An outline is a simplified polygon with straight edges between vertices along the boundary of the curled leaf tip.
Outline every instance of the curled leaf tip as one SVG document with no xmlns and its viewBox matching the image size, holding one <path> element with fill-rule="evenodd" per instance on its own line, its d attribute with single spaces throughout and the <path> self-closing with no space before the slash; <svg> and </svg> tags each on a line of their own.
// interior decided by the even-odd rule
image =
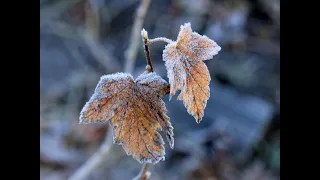
<svg viewBox="0 0 320 180">
<path fill-rule="evenodd" d="M 197 121 L 195 122 L 197 122 L 199 125 L 202 119 L 200 118 L 195 120 Z"/>
</svg>

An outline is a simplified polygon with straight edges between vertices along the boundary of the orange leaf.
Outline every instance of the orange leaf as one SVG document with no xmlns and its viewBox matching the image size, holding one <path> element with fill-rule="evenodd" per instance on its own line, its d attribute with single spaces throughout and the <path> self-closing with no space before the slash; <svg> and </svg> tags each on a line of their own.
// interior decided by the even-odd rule
<svg viewBox="0 0 320 180">
<path fill-rule="evenodd" d="M 210 96 L 210 91 L 209 86 L 211 78 L 207 67 L 202 60 L 209 60 L 221 50 L 221 47 L 217 45 L 214 41 L 210 39 L 206 36 L 202 36 L 197 33 L 192 31 L 190 23 L 187 23 L 180 27 L 180 31 L 178 35 L 177 41 L 172 42 L 167 45 L 163 53 L 163 59 L 168 72 L 168 76 L 170 85 L 170 99 L 178 90 L 182 90 L 178 97 L 178 100 L 183 100 L 184 104 L 188 111 L 194 117 L 199 124 L 203 116 L 205 107 Z"/>
<path fill-rule="evenodd" d="M 166 113 L 167 112 L 165 104 L 161 98 L 165 95 L 169 87 L 168 83 L 155 73 L 143 73 L 134 81 L 130 74 L 122 73 L 102 76 L 98 84 L 92 97 L 86 104 L 81 112 L 80 118 L 80 122 L 85 123 L 92 123 L 109 121 L 113 129 L 114 143 L 121 144 L 128 155 L 132 155 L 137 160 L 141 163 L 157 163 L 164 159 L 164 143 L 159 131 L 165 131 L 167 139 L 172 149 L 174 145 L 173 132 L 173 128 Z"/>
</svg>

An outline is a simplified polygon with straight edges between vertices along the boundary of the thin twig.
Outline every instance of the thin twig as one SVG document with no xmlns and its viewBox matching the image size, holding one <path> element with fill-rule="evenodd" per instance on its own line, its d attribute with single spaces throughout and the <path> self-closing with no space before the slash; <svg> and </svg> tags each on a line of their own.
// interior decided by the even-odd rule
<svg viewBox="0 0 320 180">
<path fill-rule="evenodd" d="M 138 173 L 138 177 L 137 175 L 133 180 L 148 180 L 150 178 L 151 174 L 151 172 L 147 170 L 150 168 L 150 164 L 149 163 L 145 163 L 142 167 L 139 174 Z"/>
<path fill-rule="evenodd" d="M 110 150 L 113 141 L 112 130 L 109 126 L 108 132 L 104 141 L 101 145 L 98 151 L 96 151 L 94 155 L 90 157 L 88 161 L 77 170 L 69 179 L 70 180 L 81 180 L 86 178 L 97 166 L 101 164 L 108 154 Z"/>
<path fill-rule="evenodd" d="M 125 72 L 132 73 L 134 66 L 138 49 L 139 47 L 139 33 L 142 28 L 144 19 L 150 4 L 151 0 L 141 0 L 140 6 L 138 7 L 136 16 L 131 34 L 130 44 L 126 52 L 125 53 L 126 58 L 125 67 Z"/>
<path fill-rule="evenodd" d="M 163 41 L 169 43 L 173 42 L 172 40 L 165 38 L 162 37 L 158 38 L 150 39 L 148 38 L 148 34 L 146 30 L 144 29 L 143 28 L 141 32 L 142 40 L 144 43 L 144 47 L 146 58 L 147 64 L 146 71 L 149 72 L 153 72 L 153 68 L 151 58 L 150 56 L 149 45 L 155 42 L 158 42 Z M 166 94 L 169 94 L 170 92 L 170 86 L 169 84 L 166 90 Z M 152 41 L 151 43 L 149 42 Z"/>
<path fill-rule="evenodd" d="M 146 58 L 147 64 L 148 65 L 146 69 L 147 69 L 148 72 L 153 72 L 153 68 L 151 59 L 148 45 L 148 34 L 146 30 L 144 28 L 141 32 L 142 40 L 144 44 L 144 50 Z"/>
<path fill-rule="evenodd" d="M 85 29 L 88 34 L 90 34 L 92 39 L 96 42 L 100 42 L 100 9 L 98 6 L 96 1 L 91 0 L 87 0 L 84 8 L 85 12 Z"/>
</svg>

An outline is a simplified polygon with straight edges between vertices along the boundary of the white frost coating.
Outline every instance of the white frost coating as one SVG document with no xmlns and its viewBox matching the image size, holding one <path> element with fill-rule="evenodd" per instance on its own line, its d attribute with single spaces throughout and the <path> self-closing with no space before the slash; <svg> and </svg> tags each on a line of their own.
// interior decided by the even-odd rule
<svg viewBox="0 0 320 180">
<path fill-rule="evenodd" d="M 222 48 L 218 45 L 216 46 L 215 47 L 215 48 L 218 53 L 221 49 Z"/>
<path fill-rule="evenodd" d="M 138 82 L 140 84 L 149 83 L 147 84 L 151 83 L 153 84 L 154 83 L 160 85 L 167 84 L 167 82 L 154 72 L 150 73 L 146 73 L 142 74 L 138 77 L 137 76 L 136 82 Z"/>
<path fill-rule="evenodd" d="M 160 41 L 168 43 L 172 43 L 173 41 L 170 39 L 168 39 L 164 37 L 156 37 L 158 38 L 150 39 L 148 40 L 148 44 L 151 44 L 155 42 L 160 42 Z"/>
<path fill-rule="evenodd" d="M 177 42 L 173 42 L 169 44 L 168 44 L 163 51 L 163 61 L 165 61 L 165 65 L 167 68 L 167 76 L 169 80 L 169 82 L 171 86 L 172 87 L 182 88 L 185 84 L 186 75 L 185 70 L 181 61 L 182 57 L 182 55 L 175 50 L 177 45 Z M 176 91 L 178 89 L 172 88 L 170 89 L 170 93 L 169 100 L 171 100 L 171 98 Z"/>
<path fill-rule="evenodd" d="M 188 109 L 188 113 L 193 115 L 196 119 L 199 123 L 203 117 L 203 113 L 210 95 L 209 96 L 210 90 L 209 85 L 211 78 L 206 65 L 201 61 L 212 59 L 215 54 L 216 56 L 221 49 L 216 42 L 204 35 L 202 35 L 192 31 L 191 25 L 190 21 L 180 26 L 180 30 L 176 41 L 167 45 L 163 51 L 163 58 L 166 67 L 170 85 L 170 99 L 179 89 L 181 92 L 177 99 L 184 101 L 184 106 Z M 198 92 L 200 90 L 204 92 Z"/>
<path fill-rule="evenodd" d="M 189 22 L 180 26 L 180 30 L 176 41 L 170 43 L 166 45 L 163 51 L 163 60 L 165 61 L 165 65 L 167 69 L 167 77 L 169 78 L 169 82 L 171 86 L 169 101 L 178 89 L 182 89 L 186 84 L 187 73 L 186 72 L 186 67 L 190 71 L 194 69 L 194 67 L 200 59 L 201 61 L 212 59 L 214 55 L 217 55 L 221 48 L 217 43 L 212 40 L 205 35 L 201 35 L 195 32 L 192 32 L 191 23 Z M 190 57 L 189 53 L 193 54 Z M 196 58 L 193 57 L 196 56 Z"/>
<path fill-rule="evenodd" d="M 109 88 L 111 86 L 117 87 L 118 89 L 122 89 L 127 86 L 124 85 L 126 84 L 117 83 L 124 80 L 128 83 L 128 80 L 133 82 L 133 78 L 130 74 L 126 73 L 113 73 L 115 74 L 110 74 L 101 76 L 94 93 L 86 104 L 85 104 L 80 113 L 80 117 L 79 118 L 80 122 L 79 123 L 87 124 L 92 123 L 85 118 L 83 113 L 93 104 L 99 104 L 103 103 L 103 98 L 117 94 L 119 92 L 116 88 L 116 90 L 110 90 Z M 103 119 L 97 119 L 93 122 L 95 123 L 102 123 L 107 122 L 113 115 L 114 117 L 114 112 L 115 111 L 111 110 L 109 112 L 105 112 L 105 115 Z M 119 97 L 114 97 L 114 100 L 118 102 L 118 105 L 121 105 L 122 104 L 120 99 L 119 101 Z M 110 91 L 111 92 L 106 92 L 106 89 L 109 89 Z"/>
<path fill-rule="evenodd" d="M 180 26 L 180 30 L 177 42 L 181 37 L 181 33 L 185 32 L 189 32 L 191 34 L 191 38 L 189 37 L 183 37 L 186 38 L 190 38 L 189 44 L 184 45 L 188 47 L 189 47 L 191 52 L 196 55 L 201 59 L 204 60 L 208 60 L 213 58 L 213 56 L 218 54 L 218 53 L 221 49 L 221 47 L 217 45 L 217 43 L 209 38 L 205 35 L 201 35 L 195 32 L 192 32 L 192 30 L 190 22 Z M 201 47 L 201 42 L 205 42 L 209 43 L 209 47 L 208 45 L 207 48 Z"/>
<path fill-rule="evenodd" d="M 140 82 L 148 78 L 148 76 L 151 76 L 149 75 L 153 73 L 147 73 L 145 72 L 141 74 L 136 78 L 135 82 Z"/>
<path fill-rule="evenodd" d="M 218 53 L 221 49 L 221 47 L 217 45 L 218 44 L 206 36 L 204 35 L 199 35 L 198 33 L 194 32 L 192 34 L 192 38 L 189 44 L 190 50 L 190 51 L 202 60 L 208 60 L 213 58 L 213 56 L 218 54 Z M 204 42 L 209 43 L 205 45 L 204 45 L 201 43 Z"/>
<path fill-rule="evenodd" d="M 169 85 L 167 82 L 154 72 L 151 73 L 144 73 L 139 76 L 136 80 L 137 85 L 139 88 L 139 90 L 143 92 L 148 94 L 154 98 L 155 98 L 160 95 L 161 97 L 164 95 L 165 91 L 162 90 L 166 89 Z"/>
<path fill-rule="evenodd" d="M 141 35 L 144 39 L 148 39 L 148 35 L 147 31 L 143 28 L 141 32 Z"/>
<path fill-rule="evenodd" d="M 178 42 L 174 41 L 171 43 L 166 45 L 163 51 L 163 54 L 167 52 L 168 50 L 168 46 L 175 46 L 178 44 L 176 43 Z M 164 59 L 164 61 L 165 61 L 165 60 Z"/>
<path fill-rule="evenodd" d="M 181 25 L 180 28 L 181 29 L 186 28 L 190 28 L 191 30 L 191 23 L 189 22 L 185 23 L 183 24 L 185 25 Z"/>
<path fill-rule="evenodd" d="M 80 114 L 80 123 L 106 122 L 120 112 L 124 114 L 113 120 L 109 121 L 112 127 L 113 142 L 121 145 L 127 154 L 128 155 L 132 155 L 134 159 L 141 163 L 151 163 L 155 164 L 165 159 L 164 138 L 158 133 L 164 129 L 171 146 L 172 147 L 173 134 L 171 125 L 166 114 L 167 111 L 163 100 L 161 99 L 165 93 L 165 90 L 169 84 L 163 79 L 155 73 L 152 73 L 143 73 L 134 81 L 132 76 L 127 73 L 118 73 L 101 76 L 95 92 L 83 108 Z M 149 122 L 151 126 L 154 123 L 159 123 L 160 127 L 157 124 L 154 128 L 156 135 L 146 136 L 142 134 L 137 135 L 137 133 L 131 135 L 136 137 L 130 141 L 142 140 L 146 147 L 144 149 L 143 145 L 137 149 L 130 145 L 127 138 L 122 136 L 119 127 L 128 126 L 127 121 L 121 121 L 121 119 L 129 121 L 130 115 L 131 117 L 130 133 L 132 129 L 141 126 L 145 126 L 144 123 L 139 125 L 139 119 L 133 120 L 140 117 L 136 116 L 134 110 L 139 109 L 143 115 L 141 107 L 143 107 L 146 111 L 155 112 L 153 116 L 145 116 L 146 120 L 151 117 L 155 119 Z M 92 117 L 89 111 L 93 111 L 100 114 Z M 108 98 L 108 104 L 106 104 L 106 98 Z M 161 150 L 156 148 L 161 146 Z M 147 156 L 145 152 L 149 153 Z M 136 109 L 133 108 L 137 105 Z"/>
<path fill-rule="evenodd" d="M 108 79 L 117 80 L 121 79 L 130 78 L 133 80 L 133 78 L 131 74 L 119 72 L 118 73 L 110 74 L 101 76 L 100 79 L 100 81 Z"/>
<path fill-rule="evenodd" d="M 121 89 L 126 88 L 124 87 L 129 85 L 127 83 L 131 82 L 133 83 L 134 81 L 132 75 L 127 73 L 113 73 L 115 74 L 110 74 L 101 76 L 99 81 L 95 89 L 95 92 L 93 96 L 100 95 L 106 96 L 106 97 L 110 95 L 115 94 L 118 92 L 115 90 L 108 92 L 106 92 L 106 88 L 112 87 L 111 86 L 120 88 Z"/>
<path fill-rule="evenodd" d="M 201 35 L 195 32 L 192 32 L 191 23 L 189 22 L 182 25 L 180 27 L 180 31 L 178 35 L 178 40 L 176 41 L 179 41 L 180 36 L 182 32 L 184 32 L 188 31 L 191 33 L 192 33 L 191 41 L 185 46 L 189 46 L 191 47 L 191 51 L 194 52 L 194 50 L 200 50 L 199 43 L 198 41 L 193 42 L 199 38 L 201 38 L 203 42 L 204 41 L 210 42 L 211 47 L 210 45 L 208 48 L 202 48 L 202 50 L 204 53 L 209 52 L 206 54 L 202 55 L 204 58 L 203 60 L 211 59 L 214 55 L 218 54 L 219 51 L 221 51 L 221 47 L 214 41 L 209 38 L 205 35 Z M 167 52 L 166 51 L 166 47 L 164 51 L 163 53 Z M 172 44 L 174 43 L 169 43 Z M 174 45 L 176 45 L 175 43 Z M 200 56 L 201 58 L 201 54 Z"/>
<path fill-rule="evenodd" d="M 80 113 L 79 122 L 79 124 L 89 124 L 91 123 L 84 118 L 82 113 Z M 86 102 L 86 103 L 82 109 L 81 112 L 82 112 L 89 106 L 89 102 Z"/>
<path fill-rule="evenodd" d="M 169 85 L 167 82 L 154 72 L 150 73 L 145 73 L 140 75 L 136 80 L 138 85 L 142 85 L 144 84 L 148 86 L 139 86 L 140 91 L 144 94 L 148 94 L 149 98 L 156 99 L 160 98 L 163 94 L 162 90 L 160 89 L 165 88 Z M 167 141 L 168 141 L 171 148 L 175 147 L 174 146 L 174 139 L 173 128 L 169 120 L 170 118 L 168 117 L 164 114 L 160 116 L 157 114 L 154 115 L 158 118 L 156 118 L 163 128 L 166 134 Z M 153 104 L 153 109 L 154 111 L 163 112 L 167 112 L 164 102 L 161 99 L 160 102 L 154 101 Z M 164 142 L 162 138 L 159 139 L 159 143 L 164 144 Z M 154 107 L 158 107 L 165 108 L 161 110 Z M 167 121 L 163 121 L 163 117 L 168 119 Z M 158 95 L 161 95 L 159 98 Z M 150 90 L 151 87 L 151 92 Z"/>
</svg>

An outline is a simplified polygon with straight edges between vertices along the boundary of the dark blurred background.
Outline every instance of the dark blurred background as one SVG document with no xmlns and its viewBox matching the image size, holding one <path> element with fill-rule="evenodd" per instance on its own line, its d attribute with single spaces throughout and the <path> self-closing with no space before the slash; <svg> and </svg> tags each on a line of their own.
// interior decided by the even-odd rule
<svg viewBox="0 0 320 180">
<path fill-rule="evenodd" d="M 172 151 L 166 142 L 166 160 L 151 167 L 151 179 L 188 180 L 196 179 L 204 180 L 277 180 L 280 175 L 280 0 L 152 0 L 145 16 L 142 27 L 148 31 L 149 38 L 164 37 L 176 40 L 181 25 L 189 21 L 194 31 L 207 36 L 217 42 L 222 48 L 218 55 L 206 62 L 211 74 L 211 97 L 208 102 L 204 117 L 200 124 L 196 123 L 194 118 L 188 114 L 181 101 L 176 100 L 177 95 L 168 103 L 168 96 L 164 97 L 175 135 L 175 147 Z M 79 113 L 85 103 L 90 97 L 101 75 L 124 71 L 128 60 L 128 51 L 131 41 L 131 36 L 137 10 L 141 1 L 134 0 L 40 0 L 40 168 L 40 180 L 66 180 L 99 148 L 109 130 L 107 125 L 79 125 Z M 112 145 L 109 155 L 99 167 L 93 170 L 86 179 L 94 180 L 111 179 L 131 179 L 139 173 L 141 165 L 130 156 L 127 156 L 120 145 Z M 160 42 L 151 45 L 150 49 L 154 70 L 167 80 L 162 54 L 165 44 Z M 132 73 L 135 78 L 144 71 L 146 64 L 139 28 L 139 42 Z"/>
</svg>

